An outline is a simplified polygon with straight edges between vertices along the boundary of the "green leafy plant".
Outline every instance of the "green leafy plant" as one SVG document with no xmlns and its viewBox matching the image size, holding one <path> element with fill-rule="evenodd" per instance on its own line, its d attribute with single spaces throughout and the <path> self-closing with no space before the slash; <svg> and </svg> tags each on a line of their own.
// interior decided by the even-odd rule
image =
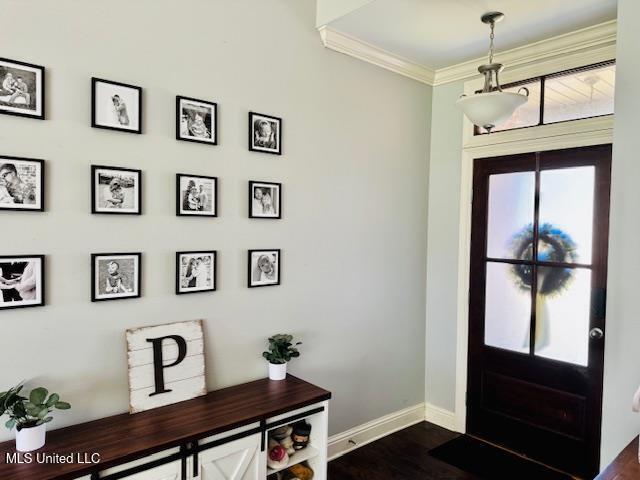
<svg viewBox="0 0 640 480">
<path fill-rule="evenodd" d="M 262 356 L 273 364 L 285 364 L 293 358 L 299 357 L 300 353 L 296 347 L 303 343 L 301 342 L 293 343 L 293 336 L 286 334 L 276 334 L 268 338 L 269 343 L 269 347 L 268 351 L 263 352 Z"/>
<path fill-rule="evenodd" d="M 55 409 L 66 410 L 72 408 L 69 403 L 61 401 L 59 395 L 55 393 L 50 394 L 46 388 L 40 387 L 31 390 L 28 398 L 20 395 L 23 388 L 22 383 L 12 388 L 5 392 L 0 392 L 0 416 L 5 414 L 9 416 L 9 420 L 4 424 L 10 431 L 14 426 L 18 429 L 34 427 L 49 422 L 53 419 L 49 414 Z"/>
</svg>

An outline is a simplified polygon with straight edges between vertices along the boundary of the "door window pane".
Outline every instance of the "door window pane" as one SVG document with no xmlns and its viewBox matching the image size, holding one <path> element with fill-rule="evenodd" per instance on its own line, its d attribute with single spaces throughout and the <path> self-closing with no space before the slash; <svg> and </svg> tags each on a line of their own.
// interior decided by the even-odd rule
<svg viewBox="0 0 640 480">
<path fill-rule="evenodd" d="M 588 335 L 590 323 L 591 271 L 583 268 L 572 269 L 556 267 L 539 267 L 537 283 L 535 353 L 539 356 L 585 366 L 588 366 Z"/>
<path fill-rule="evenodd" d="M 601 67 L 552 77 L 545 79 L 544 118 L 544 124 L 610 114 L 614 112 L 615 65 L 609 65 Z"/>
<path fill-rule="evenodd" d="M 491 175 L 489 179 L 488 226 L 488 233 L 487 255 L 493 258 L 504 258 L 508 259 L 521 258 L 531 259 L 531 249 L 518 250 L 518 242 L 523 230 L 530 229 L 533 224 L 535 192 L 535 172 L 517 172 L 513 173 Z"/>
<path fill-rule="evenodd" d="M 529 91 L 528 101 L 523 105 L 519 107 L 509 119 L 494 127 L 493 132 L 538 125 L 540 122 L 540 101 L 541 83 L 539 79 L 534 80 L 534 81 L 518 85 L 513 87 L 503 88 L 503 91 L 517 93 L 524 87 Z M 479 127 L 479 133 L 488 133 L 484 128 Z"/>
<path fill-rule="evenodd" d="M 592 248 L 595 168 L 590 166 L 541 171 L 540 176 L 539 234 L 538 253 L 538 261 L 549 261 L 591 264 Z"/>
<path fill-rule="evenodd" d="M 529 332 L 531 316 L 531 268 L 527 266 L 488 262 L 487 267 L 485 315 L 485 344 L 487 345 L 524 353 L 529 353 Z"/>
</svg>

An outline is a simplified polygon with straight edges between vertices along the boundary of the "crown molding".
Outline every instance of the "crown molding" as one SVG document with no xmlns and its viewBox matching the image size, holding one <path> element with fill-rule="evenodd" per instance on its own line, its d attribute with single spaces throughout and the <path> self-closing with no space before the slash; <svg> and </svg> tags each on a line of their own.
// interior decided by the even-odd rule
<svg viewBox="0 0 640 480">
<path fill-rule="evenodd" d="M 349 35 L 339 32 L 325 25 L 318 28 L 324 47 L 356 58 L 418 81 L 429 85 L 433 85 L 435 78 L 435 71 L 424 66 L 365 42 Z"/>
<path fill-rule="evenodd" d="M 496 60 L 506 65 L 510 69 L 545 60 L 549 60 L 558 57 L 581 53 L 608 46 L 615 46 L 617 31 L 617 20 L 607 22 L 523 46 L 501 52 L 496 55 Z M 438 69 L 436 71 L 434 86 L 470 78 L 478 75 L 477 66 L 486 62 L 486 58 L 482 57 L 455 65 Z"/>
<path fill-rule="evenodd" d="M 439 69 L 432 69 L 343 33 L 324 25 L 318 28 L 323 43 L 326 48 L 351 56 L 429 85 L 436 86 L 478 76 L 477 67 L 487 59 L 479 58 Z M 526 66 L 543 60 L 547 60 L 569 55 L 584 54 L 593 50 L 601 50 L 605 47 L 615 48 L 617 29 L 617 20 L 607 22 L 498 53 L 496 59 L 511 68 Z"/>
</svg>

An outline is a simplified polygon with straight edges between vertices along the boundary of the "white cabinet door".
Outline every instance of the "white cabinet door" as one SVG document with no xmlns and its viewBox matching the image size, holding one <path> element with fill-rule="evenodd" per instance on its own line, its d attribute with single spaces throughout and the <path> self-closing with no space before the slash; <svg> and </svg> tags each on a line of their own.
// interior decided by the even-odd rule
<svg viewBox="0 0 640 480">
<path fill-rule="evenodd" d="M 167 464 L 161 465 L 157 467 L 128 476 L 124 477 L 125 480 L 181 480 L 181 461 L 179 460 Z"/>
<path fill-rule="evenodd" d="M 260 450 L 261 434 L 257 433 L 198 453 L 198 462 L 201 480 L 264 480 L 264 475 L 260 475 Z"/>
</svg>

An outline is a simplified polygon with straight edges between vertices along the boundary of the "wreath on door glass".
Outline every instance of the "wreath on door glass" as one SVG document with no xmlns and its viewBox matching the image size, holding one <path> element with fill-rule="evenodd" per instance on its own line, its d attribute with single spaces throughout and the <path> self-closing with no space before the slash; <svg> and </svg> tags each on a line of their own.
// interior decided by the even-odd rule
<svg viewBox="0 0 640 480">
<path fill-rule="evenodd" d="M 560 294 L 568 288 L 575 275 L 575 269 L 558 267 L 547 267 L 542 270 L 538 269 L 538 278 L 536 308 L 537 316 L 535 338 L 536 350 L 549 345 L 550 335 L 546 312 L 546 299 Z M 576 263 L 578 259 L 575 243 L 569 234 L 549 223 L 543 223 L 538 230 L 538 261 L 566 263 Z M 533 260 L 534 243 L 533 224 L 528 224 L 513 236 L 511 250 L 515 259 L 524 260 Z M 517 287 L 524 291 L 530 291 L 533 280 L 532 269 L 531 265 L 513 264 L 511 268 Z M 528 332 L 525 339 L 525 348 L 530 345 Z"/>
</svg>

